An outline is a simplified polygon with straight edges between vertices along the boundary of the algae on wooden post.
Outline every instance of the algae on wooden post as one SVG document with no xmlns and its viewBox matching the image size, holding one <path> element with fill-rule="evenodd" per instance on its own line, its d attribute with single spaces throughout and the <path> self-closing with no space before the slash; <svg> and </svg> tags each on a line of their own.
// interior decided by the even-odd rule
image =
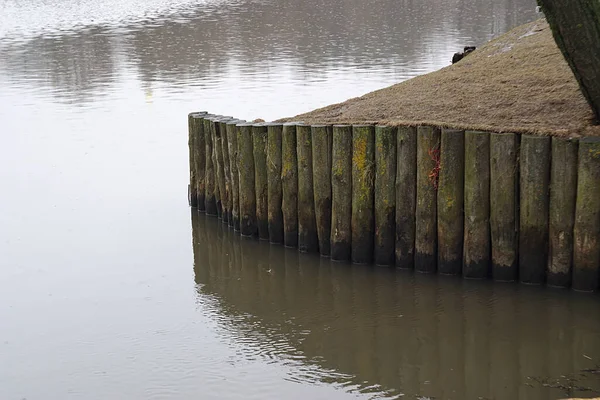
<svg viewBox="0 0 600 400">
<path fill-rule="evenodd" d="M 297 124 L 296 129 L 298 168 L 298 247 L 301 252 L 312 252 L 318 250 L 318 241 L 316 225 L 314 202 L 312 159 L 312 141 L 311 128 L 309 125 Z"/>
<path fill-rule="evenodd" d="M 213 140 L 213 163 L 215 167 L 215 176 L 216 180 L 215 189 L 215 195 L 217 206 L 217 210 L 218 218 L 223 218 L 223 201 L 225 194 L 224 179 L 223 162 L 222 151 L 221 136 L 219 122 L 222 116 L 217 116 L 212 118 L 211 119 L 211 133 Z"/>
<path fill-rule="evenodd" d="M 312 141 L 312 157 L 314 198 L 316 223 L 320 254 L 323 256 L 330 256 L 331 218 L 332 196 L 331 169 L 332 163 L 332 136 L 331 127 L 326 125 L 314 125 L 311 127 Z"/>
<path fill-rule="evenodd" d="M 488 276 L 490 265 L 491 247 L 490 224 L 490 136 L 489 132 L 473 131 L 466 131 L 465 136 L 465 168 L 464 195 L 464 249 L 463 276 L 467 278 L 484 278 Z"/>
<path fill-rule="evenodd" d="M 352 201 L 351 240 L 351 258 L 354 263 L 366 264 L 373 262 L 374 242 L 374 198 L 375 150 L 374 125 L 355 125 L 351 128 L 353 132 L 352 145 Z"/>
<path fill-rule="evenodd" d="M 256 207 L 255 182 L 255 173 L 253 147 L 252 128 L 253 124 L 243 123 L 237 125 L 238 164 L 239 184 L 240 222 L 240 230 L 242 236 L 253 236 L 257 234 Z"/>
<path fill-rule="evenodd" d="M 333 125 L 332 154 L 332 211 L 331 234 L 331 260 L 344 261 L 350 260 L 351 252 L 351 236 L 352 194 L 352 127 L 349 125 Z"/>
<path fill-rule="evenodd" d="M 492 275 L 494 280 L 501 281 L 513 281 L 517 279 L 518 273 L 518 168 L 517 160 L 518 137 L 513 133 L 490 133 L 490 225 L 492 257 Z"/>
<path fill-rule="evenodd" d="M 414 265 L 415 231 L 416 195 L 417 163 L 417 127 L 398 127 L 397 140 L 397 161 L 396 184 L 396 206 L 395 249 L 396 267 L 408 269 L 412 269 Z"/>
<path fill-rule="evenodd" d="M 233 120 L 227 122 L 227 128 L 228 148 L 231 178 L 231 197 L 232 201 L 231 218 L 235 232 L 240 230 L 239 195 L 239 175 L 237 165 L 238 165 L 237 156 L 237 136 L 238 134 L 236 124 L 241 123 L 241 121 Z"/>
<path fill-rule="evenodd" d="M 229 226 L 233 226 L 232 211 L 232 205 L 233 201 L 232 196 L 232 190 L 231 173 L 229 155 L 229 148 L 228 143 L 229 139 L 227 133 L 227 123 L 232 120 L 222 120 L 220 123 L 220 128 L 222 139 L 222 143 L 223 165 L 225 180 L 225 202 L 224 207 L 226 218 L 223 219 L 223 222 L 228 224 Z"/>
<path fill-rule="evenodd" d="M 567 287 L 571 284 L 571 271 L 573 255 L 573 234 L 577 186 L 577 141 L 552 137 L 549 212 L 549 246 L 547 280 L 548 286 Z"/>
<path fill-rule="evenodd" d="M 198 112 L 193 114 L 194 146 L 195 183 L 195 193 L 198 211 L 203 213 L 206 211 L 205 206 L 205 157 L 206 145 L 205 140 L 203 119 L 207 112 Z"/>
<path fill-rule="evenodd" d="M 437 189 L 439 168 L 440 128 L 429 126 L 418 126 L 417 131 L 417 169 L 416 194 L 415 259 L 415 270 L 419 272 L 431 273 L 436 271 L 437 253 Z"/>
<path fill-rule="evenodd" d="M 395 264 L 395 211 L 396 205 L 396 167 L 397 128 L 385 126 L 375 126 L 375 184 L 374 195 L 375 223 L 374 254 L 375 264 L 391 266 Z"/>
<path fill-rule="evenodd" d="M 296 137 L 296 125 L 292 123 L 286 123 L 283 125 L 282 138 L 282 171 L 281 175 L 283 196 L 282 203 L 282 209 L 284 232 L 284 245 L 287 247 L 298 247 L 298 167 Z"/>
<path fill-rule="evenodd" d="M 574 238 L 573 278 L 572 285 L 575 290 L 590 291 L 598 289 L 598 282 L 600 263 L 600 137 L 592 137 L 579 140 L 579 158 Z"/>
<path fill-rule="evenodd" d="M 255 172 L 256 215 L 259 237 L 262 240 L 269 240 L 268 223 L 268 191 L 267 168 L 267 126 L 263 123 L 259 123 L 252 126 L 254 164 Z"/>
<path fill-rule="evenodd" d="M 549 209 L 550 150 L 551 146 L 551 137 L 544 136 L 522 135 L 520 153 L 520 218 L 519 241 L 519 272 L 521 283 L 540 284 L 544 282 L 546 274 L 548 247 Z"/>
<path fill-rule="evenodd" d="M 267 125 L 268 133 L 267 145 L 268 147 L 267 155 L 268 201 L 268 229 L 270 242 L 279 244 L 283 242 L 283 227 L 282 198 L 283 194 L 282 189 L 282 134 L 283 124 L 271 123 Z"/>
<path fill-rule="evenodd" d="M 205 200 L 206 215 L 218 216 L 216 200 L 216 177 L 214 159 L 212 127 L 211 119 L 215 116 L 211 114 L 204 117 L 203 122 L 206 146 L 205 156 L 205 183 L 206 187 Z"/>
<path fill-rule="evenodd" d="M 442 274 L 457 275 L 461 274 L 463 259 L 463 242 L 464 170 L 464 131 L 444 128 L 441 133 L 441 142 L 439 184 L 437 196 L 437 211 L 438 215 L 437 226 L 438 252 L 438 272 Z"/>
</svg>

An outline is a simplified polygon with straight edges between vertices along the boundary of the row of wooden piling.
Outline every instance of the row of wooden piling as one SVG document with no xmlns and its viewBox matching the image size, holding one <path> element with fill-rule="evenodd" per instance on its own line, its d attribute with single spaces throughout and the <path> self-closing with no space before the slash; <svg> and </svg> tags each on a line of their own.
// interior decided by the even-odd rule
<svg viewBox="0 0 600 400">
<path fill-rule="evenodd" d="M 598 289 L 600 262 L 600 138 L 566 139 L 554 137 L 457 130 L 430 126 L 308 125 L 301 123 L 249 123 L 231 118 L 199 112 L 189 114 L 190 176 L 190 204 L 201 212 L 217 216 L 243 236 L 254 236 L 306 252 L 317 252 L 334 260 L 386 265 L 451 275 L 549 285 L 589 291 Z"/>
</svg>

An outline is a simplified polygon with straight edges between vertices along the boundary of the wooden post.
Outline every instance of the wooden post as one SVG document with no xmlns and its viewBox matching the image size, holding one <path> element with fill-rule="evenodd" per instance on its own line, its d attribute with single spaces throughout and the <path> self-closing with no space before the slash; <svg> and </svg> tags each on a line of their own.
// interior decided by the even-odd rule
<svg viewBox="0 0 600 400">
<path fill-rule="evenodd" d="M 465 165 L 464 198 L 464 248 L 463 277 L 480 279 L 487 277 L 490 269 L 491 247 L 490 222 L 490 132 L 468 131 L 465 134 Z"/>
<path fill-rule="evenodd" d="M 313 252 L 318 250 L 318 241 L 316 225 L 314 202 L 312 159 L 312 147 L 311 126 L 299 123 L 296 127 L 298 170 L 298 247 L 301 252 Z"/>
<path fill-rule="evenodd" d="M 337 261 L 350 261 L 351 251 L 352 189 L 352 127 L 349 125 L 333 125 L 332 163 L 332 211 L 331 234 L 331 259 Z"/>
<path fill-rule="evenodd" d="M 546 274 L 548 247 L 549 208 L 550 149 L 551 145 L 551 137 L 544 136 L 522 135 L 520 153 L 520 222 L 519 245 L 519 272 L 521 283 L 540 284 L 544 282 Z"/>
<path fill-rule="evenodd" d="M 256 215 L 259 237 L 262 240 L 269 240 L 268 223 L 268 191 L 267 168 L 267 126 L 263 123 L 258 123 L 253 125 L 252 129 L 255 176 L 256 210 Z"/>
<path fill-rule="evenodd" d="M 332 184 L 331 180 L 332 160 L 332 128 L 327 125 L 313 125 L 311 128 L 312 142 L 312 158 L 314 197 L 316 224 L 319 246 L 319 251 L 322 256 L 330 256 L 331 220 L 332 196 Z"/>
<path fill-rule="evenodd" d="M 464 203 L 464 130 L 443 129 L 441 133 L 441 144 L 440 163 L 439 184 L 437 196 L 437 205 L 438 219 L 437 223 L 438 253 L 438 272 L 442 274 L 455 275 L 460 275 L 462 271 L 464 223 L 463 215 Z"/>
<path fill-rule="evenodd" d="M 255 236 L 257 232 L 255 182 L 255 175 L 253 149 L 252 128 L 253 124 L 249 123 L 242 123 L 237 125 L 238 164 L 239 182 L 240 220 L 240 230 L 242 236 Z"/>
<path fill-rule="evenodd" d="M 206 144 L 205 159 L 206 162 L 205 167 L 205 183 L 206 187 L 205 198 L 205 207 L 207 215 L 216 216 L 218 215 L 216 200 L 216 180 L 215 167 L 213 153 L 213 147 L 212 124 L 211 119 L 215 116 L 211 114 L 204 115 L 203 124 Z"/>
<path fill-rule="evenodd" d="M 284 242 L 284 230 L 282 208 L 282 199 L 283 195 L 282 188 L 282 136 L 283 124 L 271 123 L 267 125 L 268 133 L 267 146 L 268 144 L 267 165 L 268 191 L 268 225 L 269 239 L 271 243 L 280 244 Z"/>
<path fill-rule="evenodd" d="M 194 144 L 194 154 L 195 176 L 195 195 L 197 199 L 197 207 L 198 211 L 203 213 L 206 211 L 205 206 L 205 178 L 206 174 L 205 171 L 206 143 L 205 139 L 203 119 L 208 113 L 206 112 L 198 112 L 193 114 Z"/>
<path fill-rule="evenodd" d="M 396 267 L 406 269 L 410 269 L 414 268 L 415 233 L 416 195 L 417 165 L 417 127 L 399 127 L 397 141 L 397 162 L 396 185 L 396 227 L 395 231 L 396 241 Z"/>
<path fill-rule="evenodd" d="M 227 122 L 231 120 L 231 119 L 224 118 L 219 121 L 219 131 L 221 135 L 221 153 L 223 161 L 222 167 L 223 171 L 223 176 L 224 196 L 222 196 L 223 214 L 223 223 L 230 224 L 231 208 L 232 201 L 231 196 L 231 184 L 230 180 L 231 178 L 230 171 L 227 132 Z"/>
<path fill-rule="evenodd" d="M 196 156 L 197 137 L 196 130 L 197 130 L 195 117 L 197 113 L 188 113 L 188 133 L 189 161 L 190 181 L 188 189 L 188 195 L 189 205 L 194 208 L 198 207 L 197 178 L 198 180 L 196 164 L 201 161 Z"/>
<path fill-rule="evenodd" d="M 296 125 L 293 123 L 284 123 L 282 133 L 282 172 L 281 176 L 283 197 L 282 202 L 282 209 L 284 232 L 284 245 L 287 247 L 298 247 L 298 166 L 296 136 Z"/>
<path fill-rule="evenodd" d="M 211 123 L 211 133 L 213 140 L 213 163 L 215 166 L 215 172 L 216 186 L 215 195 L 217 206 L 217 210 L 218 218 L 223 218 L 223 200 L 225 196 L 223 161 L 222 152 L 221 135 L 219 123 L 222 117 L 223 116 L 217 116 L 210 119 Z"/>
<path fill-rule="evenodd" d="M 418 126 L 417 131 L 417 190 L 415 244 L 415 271 L 429 273 L 436 271 L 437 251 L 437 191 L 439 167 L 440 135 L 440 128 L 427 126 Z"/>
<path fill-rule="evenodd" d="M 591 137 L 579 140 L 579 159 L 577 189 L 576 210 L 574 232 L 573 285 L 574 290 L 587 291 L 597 290 L 600 264 L 600 137 Z"/>
<path fill-rule="evenodd" d="M 550 183 L 549 216 L 549 247 L 547 281 L 548 286 L 563 287 L 570 287 L 573 252 L 573 235 L 577 186 L 577 155 L 578 145 L 577 141 L 552 137 L 552 145 Z"/>
<path fill-rule="evenodd" d="M 375 264 L 380 265 L 392 266 L 395 265 L 395 226 L 396 192 L 396 170 L 397 132 L 397 128 L 386 126 L 375 126 L 375 187 L 374 191 L 375 211 L 375 255 L 374 253 Z"/>
<path fill-rule="evenodd" d="M 237 140 L 238 130 L 236 125 L 243 122 L 238 120 L 232 120 L 227 122 L 226 131 L 227 129 L 228 148 L 230 168 L 231 178 L 231 196 L 232 202 L 231 217 L 231 221 L 233 225 L 234 231 L 240 231 L 239 193 L 239 179 L 237 153 L 238 155 Z"/>
<path fill-rule="evenodd" d="M 355 125 L 351 128 L 353 132 L 352 145 L 352 206 L 351 235 L 351 258 L 353 263 L 366 264 L 373 262 L 374 242 L 374 176 L 375 172 L 374 157 L 374 127 L 370 125 Z"/>
<path fill-rule="evenodd" d="M 492 255 L 492 276 L 495 281 L 515 281 L 518 276 L 518 166 L 517 158 L 518 150 L 518 136 L 512 133 L 490 133 L 490 224 Z"/>
</svg>

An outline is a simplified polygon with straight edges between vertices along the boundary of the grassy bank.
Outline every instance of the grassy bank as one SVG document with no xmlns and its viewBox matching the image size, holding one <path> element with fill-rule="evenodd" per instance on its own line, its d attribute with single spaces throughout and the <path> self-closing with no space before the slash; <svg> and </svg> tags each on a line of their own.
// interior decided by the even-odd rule
<svg viewBox="0 0 600 400">
<path fill-rule="evenodd" d="M 484 45 L 456 64 L 356 98 L 282 120 L 283 121 L 300 120 L 306 123 L 335 124 L 344 123 L 351 124 L 374 123 L 393 125 L 432 125 L 464 129 L 472 129 L 501 132 L 527 133 L 575 137 L 600 135 L 600 127 L 592 125 L 593 113 L 582 95 L 572 73 L 554 41 L 549 26 L 543 18 L 534 22 L 520 26 Z"/>
</svg>

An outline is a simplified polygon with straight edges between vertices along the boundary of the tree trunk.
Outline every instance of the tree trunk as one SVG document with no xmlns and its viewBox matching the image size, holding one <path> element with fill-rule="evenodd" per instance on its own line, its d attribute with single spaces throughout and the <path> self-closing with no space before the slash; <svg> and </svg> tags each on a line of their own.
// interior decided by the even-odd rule
<svg viewBox="0 0 600 400">
<path fill-rule="evenodd" d="M 596 0 L 537 0 L 542 9 L 552 30 L 555 41 L 563 54 L 574 74 L 584 95 L 594 112 L 596 120 L 600 121 L 600 67 L 600 2 Z"/>
</svg>

